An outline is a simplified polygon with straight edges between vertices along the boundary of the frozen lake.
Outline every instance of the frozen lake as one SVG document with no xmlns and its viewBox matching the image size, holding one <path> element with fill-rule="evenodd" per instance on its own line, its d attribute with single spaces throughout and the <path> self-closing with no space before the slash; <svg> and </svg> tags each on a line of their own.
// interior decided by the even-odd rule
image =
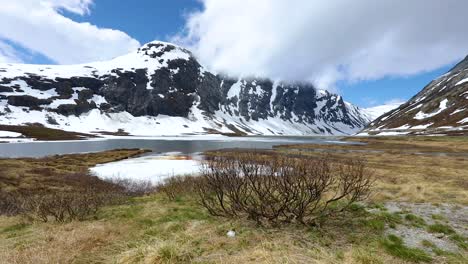
<svg viewBox="0 0 468 264">
<path fill-rule="evenodd" d="M 0 144 L 0 157 L 10 158 L 17 157 L 40 157 L 54 155 L 77 153 L 96 152 L 115 149 L 130 148 L 136 148 L 149 149 L 156 153 L 178 152 L 188 154 L 218 149 L 231 148 L 235 148 L 268 149 L 275 145 L 285 144 L 306 143 L 341 143 L 337 137 L 288 137 L 284 136 L 264 137 L 236 137 L 214 136 L 183 136 L 179 137 L 155 137 L 141 138 L 123 137 L 121 138 L 95 139 L 79 141 L 60 141 L 8 143 Z"/>
</svg>

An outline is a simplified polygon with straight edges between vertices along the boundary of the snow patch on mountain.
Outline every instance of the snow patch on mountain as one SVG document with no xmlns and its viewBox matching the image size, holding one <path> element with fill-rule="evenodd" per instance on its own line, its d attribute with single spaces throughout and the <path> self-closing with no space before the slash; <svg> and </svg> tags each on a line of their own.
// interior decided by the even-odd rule
<svg viewBox="0 0 468 264">
<path fill-rule="evenodd" d="M 420 120 L 429 118 L 434 116 L 437 115 L 443 111 L 447 108 L 447 105 L 448 99 L 445 99 L 440 102 L 439 107 L 437 110 L 437 111 L 430 113 L 425 113 L 421 111 L 416 114 L 414 118 Z"/>
</svg>

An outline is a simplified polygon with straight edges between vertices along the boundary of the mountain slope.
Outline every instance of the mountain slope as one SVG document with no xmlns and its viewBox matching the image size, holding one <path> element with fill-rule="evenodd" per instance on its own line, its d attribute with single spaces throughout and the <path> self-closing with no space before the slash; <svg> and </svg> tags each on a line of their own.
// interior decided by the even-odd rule
<svg viewBox="0 0 468 264">
<path fill-rule="evenodd" d="M 447 73 L 428 84 L 425 88 L 406 103 L 374 120 L 363 132 L 371 134 L 385 133 L 422 134 L 439 134 L 462 135 L 468 133 L 468 56 Z"/>
<path fill-rule="evenodd" d="M 135 52 L 108 61 L 77 65 L 42 65 L 0 64 L 0 124 L 13 124 L 40 123 L 50 127 L 87 133 L 124 132 L 134 135 L 165 135 L 227 133 L 277 135 L 307 135 L 320 134 L 331 135 L 348 134 L 361 130 L 369 120 L 357 107 L 343 101 L 340 96 L 321 91 L 308 84 L 293 84 L 253 78 L 232 78 L 220 75 L 215 75 L 205 70 L 189 51 L 171 44 L 162 42 L 152 42 L 144 45 Z"/>
</svg>

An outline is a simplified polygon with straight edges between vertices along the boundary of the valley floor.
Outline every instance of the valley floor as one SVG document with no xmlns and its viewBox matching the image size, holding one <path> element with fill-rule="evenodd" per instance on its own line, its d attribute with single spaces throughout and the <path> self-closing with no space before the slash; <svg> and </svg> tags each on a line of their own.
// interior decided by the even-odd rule
<svg viewBox="0 0 468 264">
<path fill-rule="evenodd" d="M 104 207 L 94 219 L 59 224 L 52 222 L 32 222 L 18 216 L 8 217 L 0 215 L 0 263 L 242 263 L 403 263 L 422 262 L 445 263 L 468 263 L 468 137 L 415 137 L 348 138 L 366 145 L 300 145 L 280 146 L 272 150 L 289 155 L 323 155 L 324 150 L 337 159 L 351 155 L 364 157 L 374 172 L 376 180 L 372 195 L 367 203 L 354 205 L 344 216 L 333 217 L 321 227 L 306 227 L 294 225 L 276 228 L 262 228 L 247 220 L 224 219 L 209 215 L 196 201 L 196 195 L 184 194 L 171 201 L 162 192 L 131 198 L 126 204 Z M 97 163 L 115 160 L 138 154 L 136 150 L 132 152 L 119 151 L 91 154 L 59 156 L 36 162 L 26 159 L 0 159 L 1 168 L 11 168 L 2 181 L 1 190 L 20 188 L 34 188 L 37 182 L 50 184 L 54 179 L 46 181 L 37 180 L 34 168 L 61 170 L 87 169 Z M 236 232 L 236 237 L 225 236 L 230 229 Z M 28 168 L 19 170 L 15 176 L 15 168 Z"/>
</svg>

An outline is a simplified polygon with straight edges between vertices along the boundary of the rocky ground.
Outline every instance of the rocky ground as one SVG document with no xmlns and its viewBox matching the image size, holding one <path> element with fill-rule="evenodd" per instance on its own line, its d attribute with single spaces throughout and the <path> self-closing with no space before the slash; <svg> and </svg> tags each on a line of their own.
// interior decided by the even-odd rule
<svg viewBox="0 0 468 264">
<path fill-rule="evenodd" d="M 423 250 L 430 254 L 436 255 L 442 252 L 459 253 L 467 249 L 468 227 L 468 207 L 459 205 L 447 204 L 413 203 L 403 202 L 387 202 L 384 207 L 369 210 L 372 212 L 386 212 L 395 215 L 398 220 L 392 225 L 386 225 L 386 235 L 395 235 L 403 239 L 405 245 L 412 248 L 418 248 Z"/>
</svg>

